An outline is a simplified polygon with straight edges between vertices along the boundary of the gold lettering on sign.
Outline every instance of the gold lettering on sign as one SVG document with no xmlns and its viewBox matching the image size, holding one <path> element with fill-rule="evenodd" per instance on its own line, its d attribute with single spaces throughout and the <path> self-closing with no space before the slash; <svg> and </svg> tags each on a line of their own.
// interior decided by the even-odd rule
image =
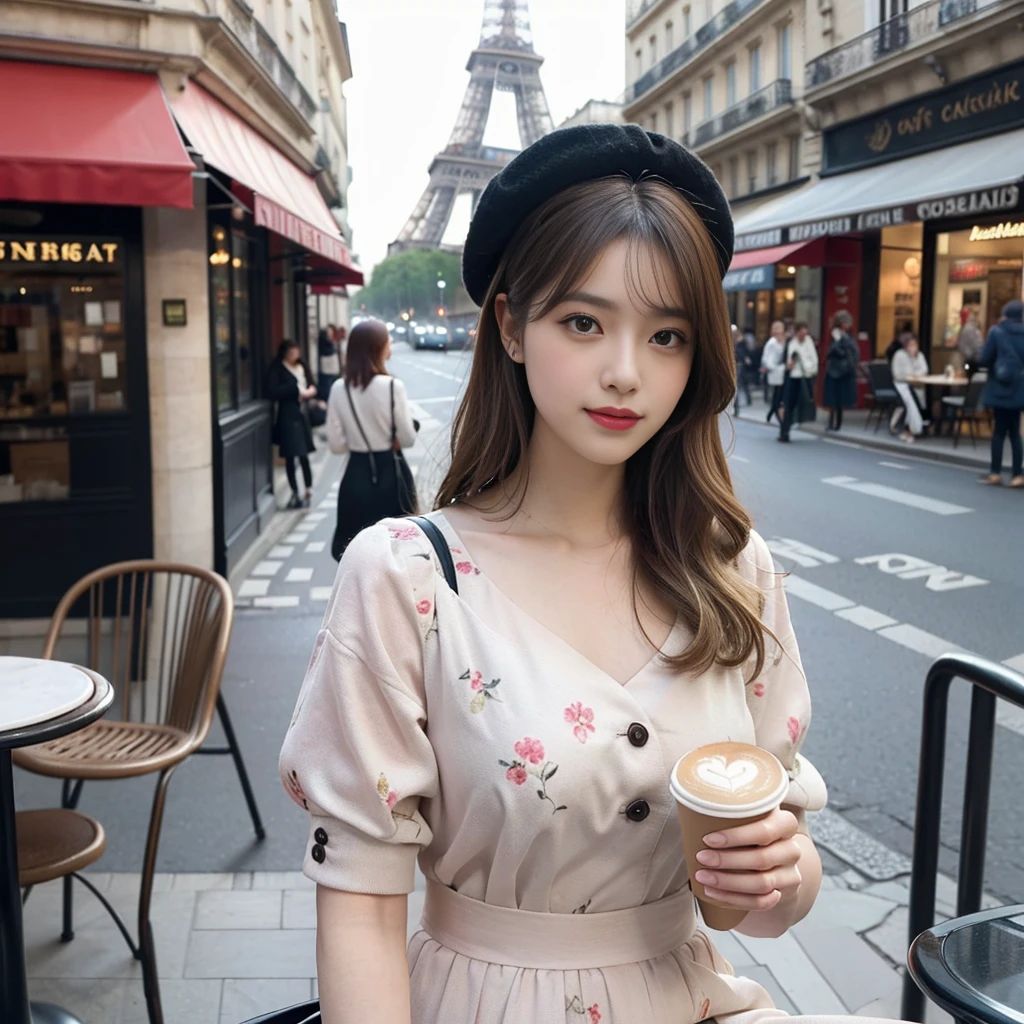
<svg viewBox="0 0 1024 1024">
<path fill-rule="evenodd" d="M 887 148 L 892 137 L 892 127 L 888 119 L 884 119 L 876 123 L 872 132 L 867 138 L 867 146 L 875 152 L 881 153 Z"/>
<path fill-rule="evenodd" d="M 63 243 L 61 247 L 61 259 L 64 261 L 77 263 L 82 261 L 82 251 L 81 243 Z"/>
<path fill-rule="evenodd" d="M 968 241 L 985 241 L 1012 238 L 1024 238 L 1024 222 L 1006 222 L 990 227 L 973 226 Z"/>
<path fill-rule="evenodd" d="M 89 245 L 89 248 L 86 257 L 86 262 L 104 262 L 104 258 L 98 246 L 94 243 Z"/>
<path fill-rule="evenodd" d="M 118 247 L 117 243 L 102 243 L 102 247 L 106 254 L 108 263 L 114 263 L 115 257 Z"/>
<path fill-rule="evenodd" d="M 113 242 L 91 243 L 28 239 L 0 239 L 0 261 L 21 262 L 65 262 L 70 263 L 93 262 L 103 264 L 112 264 L 117 260 L 119 252 L 119 243 Z"/>
<path fill-rule="evenodd" d="M 931 110 L 922 105 L 913 116 L 901 119 L 898 125 L 898 134 L 903 135 L 913 135 L 928 130 L 932 127 L 932 114 Z"/>
<path fill-rule="evenodd" d="M 59 245 L 51 241 L 44 241 L 40 243 L 40 257 L 42 261 L 59 261 L 60 255 Z"/>
<path fill-rule="evenodd" d="M 34 262 L 35 258 L 36 242 L 22 242 L 12 241 L 11 246 L 11 257 L 12 261 L 24 260 Z"/>
<path fill-rule="evenodd" d="M 993 83 L 987 91 L 973 93 L 967 92 L 960 98 L 943 106 L 941 112 L 942 120 L 947 123 L 970 118 L 974 116 L 1021 100 L 1019 78 L 1007 83 Z"/>
</svg>

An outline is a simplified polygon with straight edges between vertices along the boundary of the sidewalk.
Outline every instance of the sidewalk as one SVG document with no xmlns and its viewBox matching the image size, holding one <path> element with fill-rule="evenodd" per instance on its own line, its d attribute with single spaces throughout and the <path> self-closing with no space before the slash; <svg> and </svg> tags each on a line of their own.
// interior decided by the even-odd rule
<svg viewBox="0 0 1024 1024">
<path fill-rule="evenodd" d="M 237 1024 L 255 1015 L 315 997 L 315 886 L 298 872 L 248 872 L 240 873 L 157 875 L 152 911 L 166 1024 Z M 735 933 L 715 934 L 713 939 L 738 973 L 752 977 L 766 987 L 781 1009 L 800 1014 L 857 1014 L 893 1018 L 899 1017 L 901 979 L 906 947 L 908 878 L 875 883 L 851 869 L 826 876 L 816 907 L 806 920 L 780 939 L 753 939 Z M 37 887 L 24 909 L 31 998 L 64 1005 L 88 1024 L 146 1024 L 140 968 L 94 896 L 76 885 L 76 938 L 67 946 L 60 942 L 60 882 Z M 89 874 L 133 928 L 139 879 L 138 874 Z M 940 879 L 938 908 L 941 918 L 954 914 L 955 891 L 949 879 Z M 416 930 L 424 897 L 422 877 L 417 874 L 417 889 L 409 898 L 409 934 Z M 932 1007 L 928 1022 L 944 1024 L 951 1019 Z"/>
<path fill-rule="evenodd" d="M 974 445 L 967 431 L 962 435 L 956 449 L 951 438 L 922 437 L 909 444 L 890 434 L 886 421 L 876 431 L 874 420 L 869 430 L 864 428 L 869 414 L 867 409 L 844 409 L 843 429 L 839 433 L 827 432 L 828 410 L 820 408 L 814 424 L 793 427 L 793 437 L 798 438 L 803 434 L 875 449 L 903 458 L 923 458 L 983 471 L 989 466 L 989 437 L 979 437 Z M 774 418 L 770 424 L 766 424 L 767 406 L 759 390 L 753 393 L 754 402 L 752 406 L 742 405 L 738 418 L 743 421 L 754 423 L 778 433 L 779 425 Z"/>
</svg>

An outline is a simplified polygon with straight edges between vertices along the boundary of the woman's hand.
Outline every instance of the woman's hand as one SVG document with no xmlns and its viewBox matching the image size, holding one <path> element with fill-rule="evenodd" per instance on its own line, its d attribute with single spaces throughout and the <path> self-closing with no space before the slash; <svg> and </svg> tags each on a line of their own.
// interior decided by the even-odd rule
<svg viewBox="0 0 1024 1024">
<path fill-rule="evenodd" d="M 303 390 L 300 397 L 304 400 L 312 399 L 317 394 L 317 390 L 315 386 L 310 385 Z"/>
<path fill-rule="evenodd" d="M 696 873 L 695 880 L 703 886 L 708 896 L 718 902 L 749 912 L 767 911 L 796 898 L 803 880 L 798 865 L 802 850 L 795 839 L 798 829 L 797 817 L 789 811 L 779 808 L 758 822 L 710 834 L 704 837 L 705 844 L 711 848 L 699 852 L 696 859 L 704 866 Z"/>
</svg>

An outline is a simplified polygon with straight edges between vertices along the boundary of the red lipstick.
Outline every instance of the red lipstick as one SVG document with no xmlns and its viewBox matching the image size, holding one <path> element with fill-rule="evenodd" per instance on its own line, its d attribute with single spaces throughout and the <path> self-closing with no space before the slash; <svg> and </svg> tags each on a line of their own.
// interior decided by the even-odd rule
<svg viewBox="0 0 1024 1024">
<path fill-rule="evenodd" d="M 642 417 L 638 414 L 629 409 L 609 407 L 585 410 L 594 422 L 606 429 L 617 431 L 629 430 L 637 424 Z"/>
</svg>

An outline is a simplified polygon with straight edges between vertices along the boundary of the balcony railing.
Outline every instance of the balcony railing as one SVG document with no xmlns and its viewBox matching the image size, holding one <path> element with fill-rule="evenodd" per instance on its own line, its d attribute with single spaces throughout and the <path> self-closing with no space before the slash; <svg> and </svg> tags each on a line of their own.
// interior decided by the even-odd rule
<svg viewBox="0 0 1024 1024">
<path fill-rule="evenodd" d="M 812 89 L 856 73 L 894 54 L 915 46 L 933 36 L 941 29 L 984 8 L 994 6 L 1003 0 L 934 0 L 908 12 L 899 15 L 881 24 L 876 28 L 826 53 L 807 64 L 805 74 L 806 88 Z"/>
<path fill-rule="evenodd" d="M 623 104 L 628 105 L 680 68 L 690 62 L 694 57 L 727 31 L 746 14 L 767 0 L 732 0 L 718 14 L 698 28 L 696 32 L 654 65 L 625 89 Z"/>
<path fill-rule="evenodd" d="M 307 121 L 312 121 L 319 108 L 318 104 L 298 79 L 293 68 L 283 55 L 270 34 L 254 15 L 251 7 L 242 0 L 219 0 L 217 11 L 231 31 L 265 70 L 296 109 L 300 111 Z"/>
<path fill-rule="evenodd" d="M 627 28 L 637 21 L 661 0 L 627 0 L 626 9 L 626 24 Z"/>
<path fill-rule="evenodd" d="M 776 109 L 792 105 L 792 92 L 790 79 L 778 79 L 725 110 L 719 115 L 697 125 L 684 135 L 683 143 L 687 148 L 696 149 Z"/>
</svg>

